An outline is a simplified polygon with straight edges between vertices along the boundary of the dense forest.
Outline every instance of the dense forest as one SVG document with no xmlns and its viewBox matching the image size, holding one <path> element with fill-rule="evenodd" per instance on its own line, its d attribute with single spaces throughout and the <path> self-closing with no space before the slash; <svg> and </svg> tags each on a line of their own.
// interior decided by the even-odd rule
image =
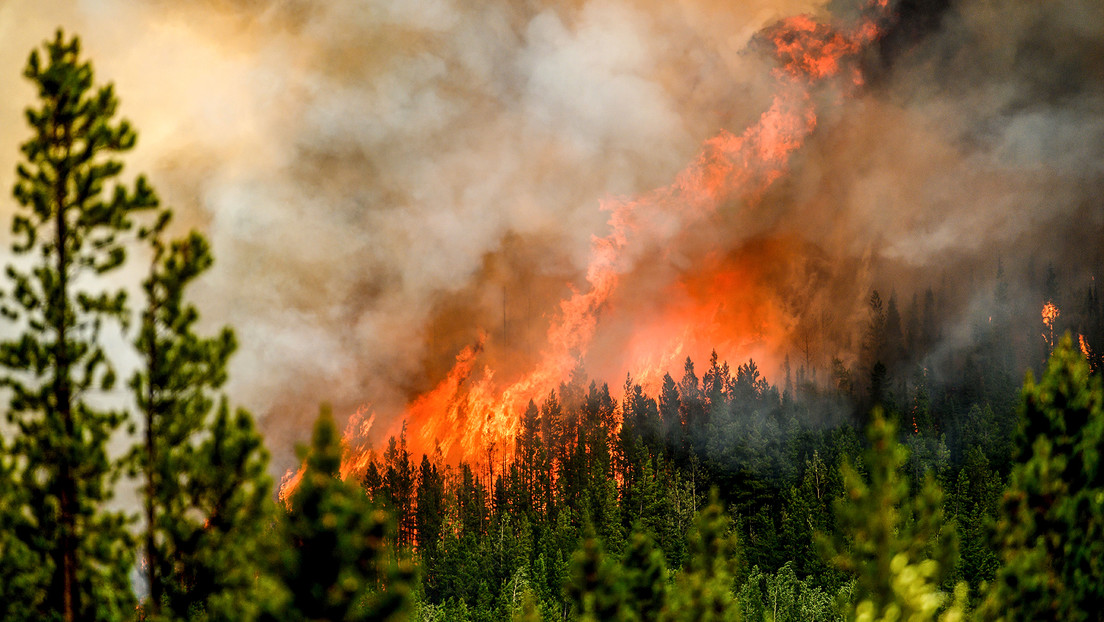
<svg viewBox="0 0 1104 622">
<path fill-rule="evenodd" d="M 7 620 L 964 620 L 1100 620 L 1104 591 L 1104 395 L 1101 379 L 1104 306 L 1095 283 L 1071 283 L 1051 266 L 1039 271 L 1038 302 L 1026 313 L 1004 287 L 1002 266 L 988 307 L 966 340 L 948 354 L 934 317 L 946 293 L 926 286 L 907 304 L 871 291 L 859 360 L 821 371 L 787 360 L 782 381 L 771 384 L 752 360 L 731 367 L 715 355 L 703 365 L 687 359 L 681 377 L 666 376 L 654 396 L 629 377 L 613 391 L 578 371 L 570 381 L 521 413 L 521 431 L 509 453 L 489 447 L 479 464 L 446 464 L 440 456 L 411 454 L 405 435 L 390 438 L 362 475 L 340 480 L 341 438 L 326 406 L 318 418 L 300 482 L 284 507 L 275 497 L 262 438 L 247 410 L 232 408 L 222 390 L 237 340 L 229 327 L 209 336 L 197 333 L 198 312 L 185 292 L 214 262 L 206 238 L 195 230 L 176 237 L 172 215 L 143 176 L 125 184 L 119 156 L 135 146 L 136 132 L 115 116 L 118 101 L 111 87 L 97 87 L 78 43 L 60 33 L 26 64 L 40 101 L 26 111 L 31 130 L 17 174 L 12 263 L 7 268 L 2 311 L 13 329 L 0 346 L 0 378 L 9 400 L 0 451 L 0 618 Z M 120 384 L 110 332 L 127 335 L 138 369 Z M 121 284 L 127 263 L 144 263 L 142 283 Z M 134 507 L 113 500 L 126 485 L 137 490 Z"/>
</svg>

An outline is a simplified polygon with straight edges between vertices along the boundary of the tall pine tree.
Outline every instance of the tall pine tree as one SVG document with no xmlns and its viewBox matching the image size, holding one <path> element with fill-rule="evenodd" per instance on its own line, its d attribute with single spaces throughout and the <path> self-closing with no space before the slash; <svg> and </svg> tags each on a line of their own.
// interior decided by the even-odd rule
<svg viewBox="0 0 1104 622">
<path fill-rule="evenodd" d="M 856 577 L 855 595 L 857 603 L 847 618 L 877 621 L 938 619 L 946 622 L 961 620 L 966 592 L 965 584 L 956 585 L 953 601 L 947 607 L 938 587 L 954 567 L 958 543 L 953 526 L 944 524 L 942 492 L 931 473 L 925 475 L 922 490 L 913 498 L 902 472 L 908 458 L 908 450 L 897 441 L 897 426 L 884 418 L 880 408 L 875 408 L 867 431 L 870 447 L 865 453 L 863 464 L 869 473 L 866 479 L 847 460 L 840 466 L 845 494 L 834 502 L 839 532 L 830 537 L 822 535 L 819 540 L 824 556 L 841 570 Z"/>
<path fill-rule="evenodd" d="M 213 338 L 200 337 L 193 331 L 199 311 L 184 299 L 185 288 L 211 266 L 213 260 L 206 239 L 194 230 L 182 239 L 166 242 L 163 235 L 172 213 L 163 209 L 153 228 L 143 232 L 150 239 L 153 252 L 148 276 L 143 283 L 146 305 L 135 344 L 143 363 L 130 382 L 145 429 L 143 444 L 135 449 L 144 479 L 144 510 L 146 526 L 143 548 L 150 596 L 145 613 L 170 619 L 182 617 L 198 610 L 214 614 L 220 607 L 240 603 L 231 612 L 238 620 L 256 613 L 240 607 L 262 574 L 264 557 L 260 541 L 267 525 L 274 519 L 273 504 L 268 495 L 272 484 L 266 473 L 267 455 L 249 414 L 240 410 L 232 416 L 224 400 L 216 414 L 214 392 L 226 381 L 226 365 L 237 344 L 233 332 L 225 327 Z"/>
<path fill-rule="evenodd" d="M 1104 386 L 1099 375 L 1091 374 L 1087 360 L 1075 350 L 1068 334 L 1061 339 L 1038 383 L 1030 373 L 1023 389 L 1020 411 L 1019 455 L 1002 502 L 1003 515 L 996 528 L 996 538 L 1003 564 L 981 609 L 986 618 L 1001 620 L 1100 620 L 1100 603 L 1104 601 L 1104 467 L 1100 463 L 1104 446 Z"/>
<path fill-rule="evenodd" d="M 107 454 L 107 441 L 124 420 L 124 413 L 94 407 L 92 393 L 112 390 L 116 378 L 98 338 L 105 321 L 126 322 L 126 292 L 107 283 L 103 277 L 120 267 L 126 258 L 122 235 L 132 228 L 132 216 L 157 204 L 155 194 L 141 176 L 130 190 L 117 180 L 123 166 L 115 156 L 134 147 L 136 135 L 127 122 L 114 120 L 118 102 L 110 85 L 94 89 L 92 64 L 81 60 L 79 39 L 69 39 L 59 30 L 40 56 L 38 49 L 31 53 L 24 74 L 36 87 L 39 105 L 25 110 L 33 135 L 21 148 L 24 159 L 18 166 L 14 195 L 21 208 L 13 219 L 13 253 L 22 259 L 6 268 L 10 287 L 3 301 L 3 312 L 24 331 L 17 337 L 0 343 L 0 382 L 11 391 L 9 418 L 19 430 L 11 450 L 21 461 L 20 485 L 26 492 L 25 508 L 32 536 L 21 542 L 43 570 L 45 596 L 38 605 L 36 619 L 84 620 L 118 618 L 133 605 L 126 573 L 133 559 L 126 532 L 127 517 L 105 509 L 120 465 Z"/>
</svg>

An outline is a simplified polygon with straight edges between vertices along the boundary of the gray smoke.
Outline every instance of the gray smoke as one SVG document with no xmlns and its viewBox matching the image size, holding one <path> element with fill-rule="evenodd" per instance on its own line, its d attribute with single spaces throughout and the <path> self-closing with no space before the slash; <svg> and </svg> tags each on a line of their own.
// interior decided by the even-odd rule
<svg viewBox="0 0 1104 622">
<path fill-rule="evenodd" d="M 101 81 L 112 80 L 141 138 L 127 172 L 146 172 L 182 226 L 202 227 L 214 244 L 217 265 L 194 292 L 208 328 L 231 323 L 243 345 L 231 368 L 230 394 L 258 415 L 280 471 L 292 462 L 291 445 L 305 440 L 319 401 L 332 401 L 340 414 L 370 402 L 384 419 L 439 379 L 459 349 L 487 330 L 490 355 L 523 365 L 538 354 L 548 320 L 571 283 L 580 284 L 593 236 L 606 234 L 600 199 L 662 187 L 722 127 L 738 134 L 767 107 L 773 84 L 768 61 L 746 45 L 757 31 L 783 17 L 803 12 L 828 17 L 823 1 L 634 1 L 288 0 L 127 1 L 123 0 L 8 0 L 0 8 L 0 187 L 8 188 L 25 129 L 19 112 L 34 96 L 19 78 L 27 53 L 60 26 L 81 35 Z M 1104 187 L 1104 9 L 1096 0 L 1065 1 L 1039 6 L 977 0 L 957 3 L 940 15 L 938 27 L 894 50 L 891 62 L 872 51 L 866 62 L 874 79 L 856 94 L 825 93 L 819 129 L 794 159 L 791 172 L 754 205 L 732 205 L 703 226 L 679 235 L 658 266 L 640 265 L 626 282 L 631 291 L 656 292 L 710 253 L 745 257 L 758 251 L 773 263 L 758 276 L 791 322 L 792 353 L 823 366 L 834 351 L 855 352 L 857 328 L 870 287 L 894 288 L 902 299 L 966 266 L 989 275 L 997 262 L 1042 248 L 1043 257 L 1088 271 L 1102 261 L 1100 192 Z M 621 299 L 624 313 L 652 304 L 646 294 Z M 836 2 L 832 11 L 853 16 L 855 3 Z M 970 305 L 962 302 L 947 322 L 959 322 Z"/>
</svg>

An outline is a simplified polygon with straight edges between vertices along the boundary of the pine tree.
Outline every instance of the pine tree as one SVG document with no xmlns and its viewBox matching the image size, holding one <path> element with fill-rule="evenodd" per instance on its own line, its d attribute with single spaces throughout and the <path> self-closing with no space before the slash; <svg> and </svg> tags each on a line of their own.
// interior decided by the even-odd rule
<svg viewBox="0 0 1104 622">
<path fill-rule="evenodd" d="M 1024 387 L 1019 440 L 1019 462 L 1014 466 L 1002 504 L 1003 516 L 996 529 L 1003 562 L 983 610 L 988 618 L 1008 620 L 1081 620 L 1100 619 L 1099 603 L 1104 602 L 1104 469 L 1101 465 L 1101 454 L 1104 449 L 1104 389 L 1099 375 L 1090 375 L 1088 364 L 1074 348 L 1068 334 L 1061 339 L 1038 383 L 1029 375 Z"/>
<path fill-rule="evenodd" d="M 679 414 L 681 420 L 692 440 L 696 440 L 696 435 L 700 432 L 700 428 L 704 423 L 706 406 L 703 393 L 691 359 L 687 357 L 684 366 L 684 374 L 679 384 L 680 407 Z"/>
<path fill-rule="evenodd" d="M 48 579 L 48 568 L 38 564 L 33 551 L 27 543 L 33 536 L 33 524 L 23 511 L 27 504 L 26 491 L 21 487 L 17 478 L 17 470 L 4 439 L 0 436 L 0 620 L 30 620 L 36 618 L 36 613 L 42 606 L 45 593 L 42 588 Z"/>
<path fill-rule="evenodd" d="M 389 531 L 387 514 L 374 507 L 359 487 L 338 479 L 342 448 L 329 407 L 324 405 L 314 430 L 310 452 L 305 456 L 306 468 L 298 488 L 290 498 L 291 509 L 287 519 L 288 546 L 282 577 L 290 593 L 290 600 L 279 613 L 278 620 L 365 620 L 382 621 L 398 618 L 407 609 L 412 572 L 408 563 L 389 564 L 386 558 L 384 543 Z"/>
<path fill-rule="evenodd" d="M 689 558 L 684 568 L 676 575 L 674 587 L 669 600 L 670 606 L 661 619 L 670 622 L 694 621 L 707 622 L 738 622 L 741 618 L 741 613 L 733 592 L 736 572 L 736 556 L 737 544 L 729 519 L 719 504 L 715 488 L 710 503 L 698 514 L 696 523 L 689 536 Z"/>
<path fill-rule="evenodd" d="M 628 607 L 640 622 L 657 622 L 667 606 L 668 593 L 667 568 L 662 551 L 656 548 L 653 540 L 638 524 L 634 529 L 625 553 L 621 575 Z"/>
<path fill-rule="evenodd" d="M 917 498 L 909 496 L 908 484 L 901 472 L 908 458 L 908 451 L 897 442 L 895 425 L 885 419 L 879 409 L 875 409 L 867 434 L 871 446 L 863 460 L 869 474 L 869 483 L 848 462 L 842 465 L 844 496 L 836 501 L 835 508 L 840 531 L 832 540 L 822 536 L 820 543 L 827 558 L 842 570 L 855 575 L 857 603 L 850 617 L 867 620 L 931 620 L 945 604 L 938 587 L 954 567 L 957 555 L 957 540 L 952 527 L 944 525 L 942 492 L 929 473 Z M 945 620 L 961 619 L 966 592 L 965 583 L 956 588 L 954 603 L 939 615 Z"/>
<path fill-rule="evenodd" d="M 975 595 L 981 584 L 992 580 L 999 565 L 997 554 L 990 545 L 991 522 L 997 511 L 1001 488 L 999 477 L 989 467 L 985 456 L 980 447 L 973 446 L 968 450 L 966 460 L 959 472 L 954 491 L 949 500 L 948 507 L 955 521 L 960 538 L 960 556 L 956 574 L 969 585 Z"/>
<path fill-rule="evenodd" d="M 265 472 L 267 457 L 249 414 L 241 410 L 232 417 L 225 403 L 214 414 L 214 392 L 226 381 L 226 365 L 237 344 L 229 327 L 209 339 L 194 333 L 199 311 L 184 299 L 184 289 L 212 265 L 207 239 L 195 232 L 166 244 L 163 235 L 172 213 L 162 209 L 155 225 L 142 233 L 149 238 L 153 250 L 149 273 L 142 286 L 147 299 L 135 345 L 143 363 L 130 382 L 144 426 L 144 443 L 135 449 L 135 458 L 144 477 L 145 555 L 150 598 L 144 609 L 151 616 L 182 617 L 195 610 L 208 611 L 220 601 L 250 602 L 245 596 L 260 573 L 260 536 L 274 515 L 268 499 L 271 482 Z M 234 615 L 241 620 L 246 612 L 238 608 Z"/>
<path fill-rule="evenodd" d="M 516 440 L 515 463 L 519 472 L 520 482 L 521 506 L 530 513 L 539 503 L 536 493 L 538 475 L 540 466 L 538 462 L 543 449 L 540 436 L 541 421 L 540 414 L 535 402 L 531 400 L 528 405 L 522 417 L 522 429 Z"/>
<path fill-rule="evenodd" d="M 423 454 L 420 465 L 417 491 L 416 528 L 417 545 L 422 564 L 425 589 L 430 596 L 437 596 L 437 584 L 436 569 L 440 553 L 440 543 L 446 516 L 444 479 L 436 466 Z"/>
<path fill-rule="evenodd" d="M 100 410 L 92 405 L 91 393 L 113 389 L 116 378 L 98 338 L 105 322 L 125 323 L 127 311 L 125 291 L 108 286 L 102 277 L 123 265 L 126 253 L 121 235 L 131 229 L 134 214 L 154 207 L 157 198 L 142 176 L 130 190 L 117 181 L 123 166 L 114 156 L 133 148 L 137 136 L 126 121 L 113 120 L 118 102 L 110 85 L 93 90 L 92 64 L 81 60 L 79 39 L 67 39 L 60 29 L 45 46 L 45 60 L 36 49 L 31 53 L 24 75 L 35 84 L 40 105 L 25 112 L 34 135 L 21 147 L 25 161 L 18 165 L 14 195 L 22 210 L 13 218 L 13 252 L 27 260 L 6 268 L 11 288 L 4 300 L 3 313 L 24 329 L 20 337 L 0 343 L 1 383 L 11 390 L 9 417 L 19 429 L 11 451 L 24 461 L 19 483 L 27 492 L 25 507 L 35 536 L 23 542 L 48 577 L 37 618 L 63 620 L 117 618 L 133 606 L 127 575 L 133 559 L 126 530 L 129 519 L 122 513 L 105 511 L 120 464 L 107 454 L 107 440 L 126 418 L 123 412 Z"/>
<path fill-rule="evenodd" d="M 388 506 L 396 521 L 396 542 L 399 548 L 409 548 L 413 543 L 416 516 L 414 512 L 415 496 L 415 477 L 414 468 L 406 441 L 406 429 L 405 422 L 398 440 L 392 436 L 389 440 L 388 447 L 384 454 L 385 470 L 383 476 L 383 487 Z"/>
<path fill-rule="evenodd" d="M 190 502 L 193 514 L 205 517 L 201 525 L 181 520 L 166 535 L 178 541 L 175 583 L 167 592 L 173 599 L 176 614 L 187 613 L 194 619 L 196 611 L 203 611 L 212 620 L 250 620 L 258 618 L 271 603 L 283 598 L 285 588 L 275 575 L 276 548 L 278 532 L 277 508 L 272 496 L 272 482 L 267 473 L 268 455 L 250 414 L 242 409 L 231 412 L 223 398 L 205 429 L 204 438 L 195 451 L 192 471 L 183 493 Z"/>
<path fill-rule="evenodd" d="M 580 548 L 572 555 L 569 580 L 567 586 L 568 598 L 580 621 L 587 622 L 607 621 L 614 622 L 631 620 L 631 614 L 625 603 L 626 597 L 625 587 L 621 579 L 622 568 L 618 564 L 607 556 L 601 542 L 595 534 L 592 526 L 588 523 L 585 528 L 585 534 Z"/>
<path fill-rule="evenodd" d="M 664 439 L 672 454 L 680 461 L 684 459 L 683 451 L 686 436 L 680 415 L 680 400 L 678 388 L 672 376 L 668 373 L 663 377 L 659 393 L 658 408 L 664 434 Z"/>
</svg>

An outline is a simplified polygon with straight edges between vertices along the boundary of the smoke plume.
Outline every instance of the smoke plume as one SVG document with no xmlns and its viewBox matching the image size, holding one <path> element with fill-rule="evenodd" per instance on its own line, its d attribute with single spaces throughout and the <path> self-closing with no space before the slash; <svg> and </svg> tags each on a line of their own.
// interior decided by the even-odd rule
<svg viewBox="0 0 1104 622">
<path fill-rule="evenodd" d="M 231 367 L 229 393 L 257 414 L 282 472 L 322 400 L 349 414 L 367 403 L 384 423 L 445 377 L 459 352 L 486 336 L 483 355 L 506 382 L 537 363 L 561 301 L 584 286 L 594 238 L 610 233 L 601 203 L 667 186 L 719 130 L 739 135 L 772 104 L 778 63 L 755 44 L 757 34 L 786 17 L 807 13 L 824 22 L 855 20 L 860 4 L 844 1 L 591 0 L 462 2 L 457 0 L 211 0 L 183 3 L 166 0 L 14 0 L 0 8 L 0 187 L 11 187 L 19 143 L 28 135 L 19 114 L 34 96 L 19 77 L 28 52 L 59 27 L 80 35 L 101 81 L 113 81 L 140 138 L 127 172 L 146 172 L 182 226 L 201 227 L 213 241 L 216 265 L 193 292 L 208 328 L 232 324 L 243 344 Z M 1034 265 L 1052 262 L 1086 283 L 1103 259 L 1104 220 L 1104 7 L 1094 0 L 1061 0 L 1043 5 L 996 0 L 904 2 L 890 10 L 885 36 L 857 62 L 864 83 L 819 89 L 817 126 L 781 177 L 755 198 L 736 197 L 709 217 L 691 222 L 655 217 L 656 241 L 631 250 L 584 363 L 593 376 L 619 385 L 633 352 L 654 328 L 684 321 L 693 344 L 680 354 L 704 362 L 711 346 L 733 363 L 754 357 L 774 377 L 786 356 L 823 369 L 833 356 L 855 357 L 869 289 L 893 290 L 902 301 L 938 283 L 958 293 L 940 316 L 949 343 L 992 287 L 999 257 L 1019 292 L 1035 292 Z"/>
</svg>

